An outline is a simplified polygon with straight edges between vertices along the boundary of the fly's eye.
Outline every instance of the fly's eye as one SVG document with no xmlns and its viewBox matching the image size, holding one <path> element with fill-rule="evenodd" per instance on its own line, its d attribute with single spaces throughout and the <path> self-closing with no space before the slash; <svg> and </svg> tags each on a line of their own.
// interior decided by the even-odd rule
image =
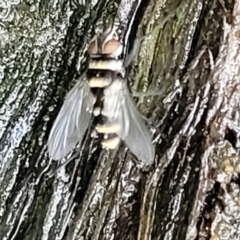
<svg viewBox="0 0 240 240">
<path fill-rule="evenodd" d="M 88 48 L 88 53 L 91 54 L 97 54 L 98 49 L 97 48 L 97 44 L 95 40 L 91 42 Z"/>
<path fill-rule="evenodd" d="M 102 50 L 104 54 L 112 54 L 116 52 L 119 48 L 121 45 L 121 44 L 118 40 L 114 39 L 110 39 L 112 40 L 107 41 L 104 45 Z"/>
</svg>

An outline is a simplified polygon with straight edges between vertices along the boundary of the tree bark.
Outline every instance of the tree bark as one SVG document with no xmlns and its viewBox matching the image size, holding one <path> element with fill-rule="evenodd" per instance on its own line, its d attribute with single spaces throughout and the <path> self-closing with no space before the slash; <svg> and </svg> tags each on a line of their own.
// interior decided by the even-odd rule
<svg viewBox="0 0 240 240">
<path fill-rule="evenodd" d="M 240 120 L 239 116 L 240 104 L 239 70 L 240 64 L 240 0 L 208 0 L 164 1 L 160 0 L 110 1 L 85 1 L 63 0 L 22 3 L 18 0 L 12 1 L 3 0 L 0 4 L 0 177 L 0 239 L 43 239 L 59 240 L 94 239 L 140 240 L 161 239 L 185 240 L 200 239 L 240 239 L 240 180 L 239 175 L 240 169 L 239 146 Z M 99 140 L 93 140 L 88 133 L 81 146 L 67 158 L 76 157 L 66 166 L 56 171 L 58 163 L 49 159 L 46 145 L 49 132 L 67 93 L 87 67 L 87 47 L 98 25 L 116 17 L 120 20 L 125 48 L 134 44 L 132 40 L 136 36 L 149 35 L 142 43 L 139 54 L 129 68 L 127 78 L 131 90 L 139 92 L 154 92 L 152 96 L 136 98 L 136 102 L 142 114 L 149 119 L 156 149 L 155 163 L 151 166 L 145 166 L 129 152 L 123 143 L 118 150 L 110 154 L 101 149 Z"/>
</svg>

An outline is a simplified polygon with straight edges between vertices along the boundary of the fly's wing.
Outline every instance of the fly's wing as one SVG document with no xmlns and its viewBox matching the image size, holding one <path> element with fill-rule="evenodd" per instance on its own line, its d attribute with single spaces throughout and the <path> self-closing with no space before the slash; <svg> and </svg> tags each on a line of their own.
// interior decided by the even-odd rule
<svg viewBox="0 0 240 240">
<path fill-rule="evenodd" d="M 93 107 L 95 100 L 86 81 L 82 77 L 67 95 L 63 105 L 57 117 L 51 130 L 49 138 L 48 143 L 49 156 L 57 160 L 62 158 L 66 156 L 72 149 L 78 141 L 81 142 L 84 134 L 89 124 L 92 114 Z"/>
<path fill-rule="evenodd" d="M 146 126 L 141 115 L 137 109 L 130 93 L 127 86 L 125 81 L 119 79 L 114 81 L 107 90 L 105 97 L 104 106 L 104 110 L 105 114 L 108 118 L 110 124 L 115 124 L 119 125 L 119 129 L 117 134 L 126 144 L 134 155 L 145 163 L 150 164 L 153 162 L 155 154 L 155 150 L 152 144 L 150 132 Z"/>
</svg>

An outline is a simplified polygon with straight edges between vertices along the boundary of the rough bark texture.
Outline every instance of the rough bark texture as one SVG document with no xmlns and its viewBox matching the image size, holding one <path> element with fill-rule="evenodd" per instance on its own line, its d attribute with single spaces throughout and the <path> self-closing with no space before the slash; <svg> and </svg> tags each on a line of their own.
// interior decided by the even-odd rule
<svg viewBox="0 0 240 240">
<path fill-rule="evenodd" d="M 66 0 L 35 1 L 4 0 L 0 2 L 0 239 L 13 240 L 54 239 L 94 239 L 144 240 L 157 239 L 189 240 L 196 239 L 240 239 L 240 160 L 239 156 L 240 110 L 240 88 L 239 84 L 240 64 L 240 0 L 205 0 L 165 1 L 161 0 L 109 1 L 88 1 Z M 143 41 L 139 54 L 128 71 L 128 80 L 131 89 L 139 92 L 156 90 L 160 94 L 136 99 L 141 113 L 150 119 L 156 147 L 156 158 L 153 166 L 144 166 L 131 155 L 123 145 L 115 152 L 110 155 L 102 151 L 98 140 L 93 140 L 87 135 L 79 155 L 65 168 L 61 168 L 51 178 L 49 174 L 57 168 L 57 164 L 48 158 L 46 143 L 50 129 L 63 102 L 64 96 L 87 66 L 86 49 L 97 25 L 109 18 L 114 18 L 117 13 L 125 33 L 124 42 L 132 45 L 134 36 L 151 33 L 149 37 Z"/>
</svg>

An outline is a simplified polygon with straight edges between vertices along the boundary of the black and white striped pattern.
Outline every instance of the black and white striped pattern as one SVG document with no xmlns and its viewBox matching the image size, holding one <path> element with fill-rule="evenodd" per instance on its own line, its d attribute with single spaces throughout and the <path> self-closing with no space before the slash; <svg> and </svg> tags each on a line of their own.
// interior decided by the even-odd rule
<svg viewBox="0 0 240 240">
<path fill-rule="evenodd" d="M 128 88 L 125 76 L 123 53 L 123 45 L 118 38 L 114 25 L 112 25 L 98 35 L 90 42 L 88 51 L 90 59 L 88 69 L 86 73 L 78 82 L 68 94 L 61 110 L 54 124 L 49 137 L 49 155 L 54 159 L 59 159 L 65 156 L 75 146 L 77 142 L 81 142 L 90 120 L 92 116 L 96 117 L 99 123 L 96 125 L 95 129 L 102 138 L 102 146 L 107 149 L 116 149 L 119 145 L 120 141 L 123 140 L 137 158 L 148 164 L 154 160 L 154 148 L 151 142 L 151 135 L 136 107 Z"/>
</svg>

